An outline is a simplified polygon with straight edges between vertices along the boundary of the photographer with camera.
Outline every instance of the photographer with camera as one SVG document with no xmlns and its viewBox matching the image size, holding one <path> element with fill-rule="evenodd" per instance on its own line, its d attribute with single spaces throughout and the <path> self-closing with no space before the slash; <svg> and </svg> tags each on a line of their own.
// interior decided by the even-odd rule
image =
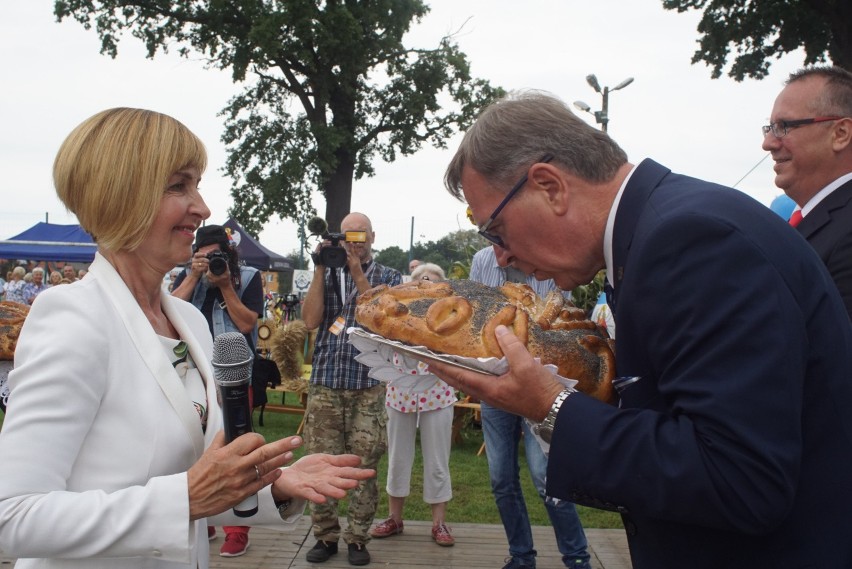
<svg viewBox="0 0 852 569">
<path fill-rule="evenodd" d="M 378 285 L 394 286 L 401 283 L 401 275 L 397 270 L 380 265 L 373 260 L 371 247 L 375 237 L 370 221 L 363 213 L 351 213 L 342 220 L 340 234 L 328 233 L 326 224 L 321 218 L 313 218 L 308 225 L 308 231 L 323 238 L 312 256 L 315 264 L 314 276 L 302 305 L 302 318 L 309 329 L 318 329 L 309 388 L 304 435 L 307 453 L 352 454 L 362 457 L 362 467 L 374 469 L 387 449 L 385 385 L 368 377 L 368 368 L 354 360 L 359 351 L 347 341 L 346 329 L 355 325 L 354 315 L 357 296 Z M 367 565 L 371 560 L 365 545 L 370 539 L 369 531 L 378 506 L 378 484 L 374 478 L 362 482 L 349 493 L 348 527 L 342 532 L 337 510 L 338 501 L 331 499 L 310 509 L 316 543 L 306 556 L 307 562 L 322 563 L 338 552 L 338 541 L 342 537 L 348 548 L 348 560 L 351 565 Z"/>
<path fill-rule="evenodd" d="M 256 268 L 240 265 L 237 249 L 225 228 L 218 225 L 209 225 L 198 228 L 190 266 L 177 276 L 170 294 L 192 303 L 205 317 L 214 338 L 225 332 L 240 332 L 244 335 L 253 354 L 257 345 L 258 318 L 263 311 L 263 290 L 262 275 Z M 249 526 L 223 526 L 225 540 L 220 549 L 220 556 L 231 557 L 243 555 L 249 546 Z M 208 526 L 208 538 L 215 539 L 215 527 Z"/>
</svg>

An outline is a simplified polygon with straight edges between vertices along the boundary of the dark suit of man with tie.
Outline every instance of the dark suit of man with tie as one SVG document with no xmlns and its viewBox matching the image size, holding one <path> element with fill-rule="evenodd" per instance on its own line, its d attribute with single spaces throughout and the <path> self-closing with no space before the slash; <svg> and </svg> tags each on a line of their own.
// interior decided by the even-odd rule
<svg viewBox="0 0 852 569">
<path fill-rule="evenodd" d="M 817 252 L 827 267 L 843 298 L 847 312 L 852 319 L 852 73 L 837 67 L 810 67 L 793 73 L 774 103 L 770 125 L 764 127 L 763 149 L 771 152 L 775 164 L 776 184 L 799 206 L 790 221 Z"/>
<path fill-rule="evenodd" d="M 635 166 L 608 136 L 579 120 L 559 99 L 533 92 L 509 97 L 486 109 L 466 135 L 444 178 L 450 192 L 467 200 L 482 234 L 496 244 L 497 261 L 569 289 L 589 281 L 606 266 L 615 304 L 617 373 L 622 382 L 618 407 L 564 389 L 505 327 L 497 327 L 497 337 L 511 370 L 497 379 L 432 362 L 429 367 L 439 377 L 488 403 L 540 423 L 536 429 L 550 445 L 547 490 L 550 496 L 621 512 L 635 569 L 827 568 L 852 566 L 852 547 L 847 540 L 852 499 L 852 380 L 852 332 L 840 297 L 823 263 L 799 235 L 767 208 L 734 190 L 676 174 L 648 159 Z"/>
</svg>

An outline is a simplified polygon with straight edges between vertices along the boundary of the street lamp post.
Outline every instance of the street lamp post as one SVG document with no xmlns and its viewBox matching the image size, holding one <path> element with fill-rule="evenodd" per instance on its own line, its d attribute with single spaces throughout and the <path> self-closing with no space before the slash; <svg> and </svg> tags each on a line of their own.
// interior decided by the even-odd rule
<svg viewBox="0 0 852 569">
<path fill-rule="evenodd" d="M 574 106 L 580 110 L 593 114 L 597 123 L 601 124 L 602 131 L 606 132 L 609 120 L 608 113 L 608 101 L 609 93 L 615 91 L 622 89 L 632 83 L 634 79 L 629 77 L 611 89 L 605 85 L 602 89 L 594 73 L 586 76 L 587 83 L 598 93 L 602 94 L 602 105 L 600 111 L 591 111 L 591 107 L 586 103 L 580 100 L 573 102 Z"/>
</svg>

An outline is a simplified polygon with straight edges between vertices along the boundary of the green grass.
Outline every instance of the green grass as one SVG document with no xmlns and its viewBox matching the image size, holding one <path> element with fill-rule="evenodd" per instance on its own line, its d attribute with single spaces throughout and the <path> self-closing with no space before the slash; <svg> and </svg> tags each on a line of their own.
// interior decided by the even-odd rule
<svg viewBox="0 0 852 569">
<path fill-rule="evenodd" d="M 447 506 L 447 519 L 449 523 L 468 523 L 501 524 L 500 518 L 491 492 L 486 455 L 476 456 L 483 441 L 482 431 L 468 425 L 462 429 L 463 442 L 452 446 L 450 463 L 453 491 L 453 498 Z M 422 501 L 422 458 L 418 441 L 412 473 L 412 492 L 406 501 L 404 519 L 426 521 L 431 520 L 431 508 Z M 302 415 L 265 412 L 264 417 L 264 428 L 257 425 L 258 413 L 255 413 L 255 429 L 270 440 L 295 434 Z M 546 510 L 533 485 L 523 453 L 521 453 L 521 482 L 532 525 L 550 525 Z M 585 528 L 622 528 L 621 517 L 612 512 L 577 506 L 578 513 Z M 383 519 L 388 513 L 387 496 L 384 491 L 387 472 L 387 455 L 380 462 L 378 472 L 380 499 L 377 519 Z M 280 403 L 282 393 L 269 391 L 268 395 L 270 402 Z M 286 403 L 297 403 L 292 393 Z M 304 453 L 301 449 L 296 454 L 297 458 Z M 344 500 L 340 509 L 346 508 Z"/>
<path fill-rule="evenodd" d="M 462 430 L 463 442 L 453 445 L 450 462 L 454 498 L 448 504 L 446 517 L 449 523 L 467 523 L 500 524 L 500 519 L 491 492 L 486 455 L 476 456 L 482 442 L 482 432 L 469 425 Z M 431 520 L 431 509 L 422 499 L 422 459 L 418 442 L 412 474 L 412 493 L 406 501 L 405 510 L 405 519 L 426 521 Z M 254 428 L 269 441 L 295 434 L 302 415 L 268 412 L 264 413 L 264 427 L 258 426 L 258 412 L 254 414 Z M 550 525 L 543 503 L 538 497 L 527 469 L 525 459 L 521 452 L 521 481 L 532 525 Z M 622 528 L 620 517 L 616 513 L 578 506 L 578 513 L 585 528 Z M 383 519 L 388 513 L 387 496 L 384 490 L 387 471 L 387 456 L 380 461 L 378 476 L 380 495 L 380 503 L 376 519 Z M 280 403 L 281 392 L 269 392 L 269 402 Z M 341 502 L 341 512 L 345 512 L 346 500 Z M 288 403 L 296 403 L 292 394 L 288 397 Z M 304 454 L 303 448 L 295 453 L 298 458 Z M 0 429 L 4 415 L 0 411 Z"/>
</svg>

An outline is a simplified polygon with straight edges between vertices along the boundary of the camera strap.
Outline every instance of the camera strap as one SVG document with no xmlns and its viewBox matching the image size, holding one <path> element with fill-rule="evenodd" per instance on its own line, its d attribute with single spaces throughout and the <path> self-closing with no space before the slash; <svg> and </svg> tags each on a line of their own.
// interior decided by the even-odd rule
<svg viewBox="0 0 852 569">
<path fill-rule="evenodd" d="M 348 304 L 352 302 L 358 294 L 357 285 L 354 284 L 354 278 L 353 280 L 353 287 L 347 297 L 344 307 Z M 372 274 L 375 268 L 375 261 L 371 260 L 368 268 L 364 271 L 365 277 L 369 283 Z M 363 271 L 363 265 L 362 268 Z"/>
<path fill-rule="evenodd" d="M 347 305 L 354 301 L 358 293 L 358 289 L 353 280 L 353 286 L 343 301 L 340 289 L 340 280 L 337 273 L 340 270 L 340 277 L 343 281 L 343 288 L 345 291 L 346 285 L 346 274 L 348 271 L 348 267 L 331 270 L 331 279 L 338 301 L 342 302 L 340 313 L 341 315 L 345 310 Z M 364 272 L 366 278 L 369 282 L 376 265 L 375 261 L 371 260 L 369 265 Z"/>
<path fill-rule="evenodd" d="M 337 268 L 329 268 L 329 277 L 332 288 L 339 303 L 343 304 L 342 303 L 341 287 L 340 280 L 340 276 Z"/>
<path fill-rule="evenodd" d="M 345 315 L 346 307 L 354 300 L 358 293 L 358 289 L 352 278 L 353 285 L 352 289 L 348 294 L 332 324 L 329 328 L 329 332 L 336 336 L 340 335 L 346 327 L 346 317 Z M 341 299 L 340 288 L 340 281 L 342 278 L 344 285 L 344 290 L 346 285 L 346 276 L 347 268 L 331 269 L 330 279 L 339 302 Z M 365 272 L 365 276 L 369 282 L 371 276 L 375 268 L 375 262 L 371 261 L 370 265 Z"/>
</svg>

